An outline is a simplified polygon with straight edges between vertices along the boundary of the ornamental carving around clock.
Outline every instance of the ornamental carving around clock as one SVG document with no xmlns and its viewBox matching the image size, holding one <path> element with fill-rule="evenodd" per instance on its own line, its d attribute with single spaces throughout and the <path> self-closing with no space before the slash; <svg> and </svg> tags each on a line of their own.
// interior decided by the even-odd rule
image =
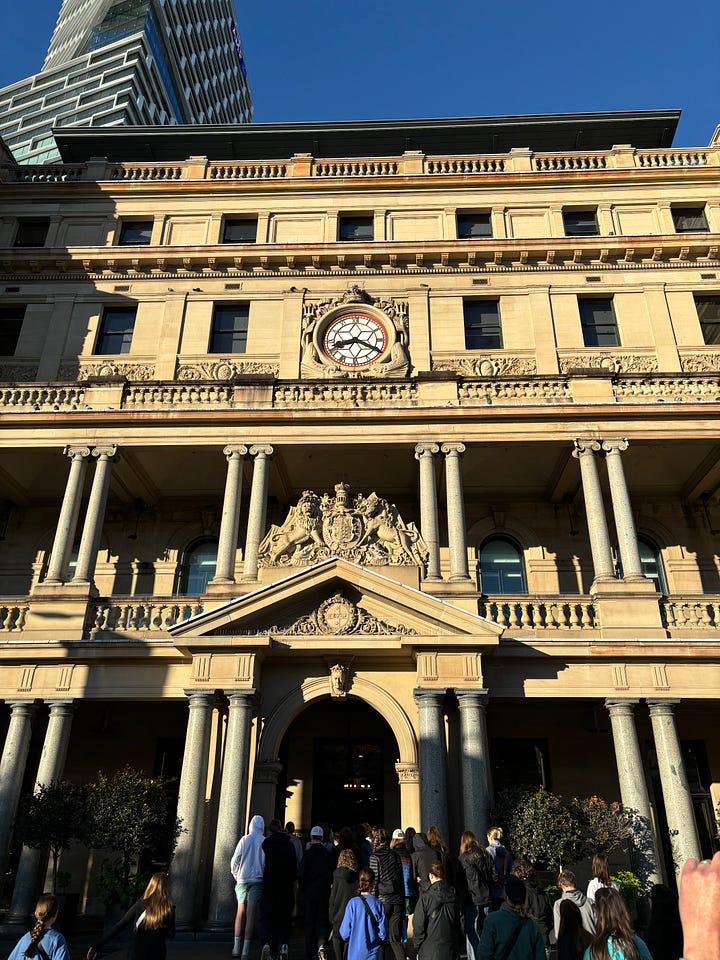
<svg viewBox="0 0 720 960">
<path fill-rule="evenodd" d="M 352 368 L 366 367 L 383 356 L 388 346 L 388 332 L 383 324 L 367 313 L 351 312 L 342 314 L 325 326 L 322 338 L 322 345 L 325 356 L 340 365 Z"/>
</svg>

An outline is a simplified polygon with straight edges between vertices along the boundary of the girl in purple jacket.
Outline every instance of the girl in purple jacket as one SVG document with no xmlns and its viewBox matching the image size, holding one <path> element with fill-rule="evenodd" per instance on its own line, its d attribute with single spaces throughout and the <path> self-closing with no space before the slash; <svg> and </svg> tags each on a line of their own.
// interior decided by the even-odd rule
<svg viewBox="0 0 720 960">
<path fill-rule="evenodd" d="M 383 941 L 388 937 L 387 924 L 382 904 L 371 893 L 375 883 L 374 872 L 368 868 L 363 868 L 359 871 L 358 888 L 358 896 L 353 898 L 348 902 L 340 928 L 340 937 L 348 942 L 347 960 L 379 960 Z"/>
</svg>

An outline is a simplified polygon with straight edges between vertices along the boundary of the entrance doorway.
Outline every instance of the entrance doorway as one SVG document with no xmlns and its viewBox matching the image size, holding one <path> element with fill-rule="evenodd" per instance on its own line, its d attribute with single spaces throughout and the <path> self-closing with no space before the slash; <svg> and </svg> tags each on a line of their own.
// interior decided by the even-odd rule
<svg viewBox="0 0 720 960">
<path fill-rule="evenodd" d="M 359 699 L 349 697 L 341 700 L 322 700 L 305 709 L 288 728 L 280 747 L 279 758 L 282 764 L 277 793 L 275 816 L 285 821 L 289 820 L 306 829 L 317 823 L 328 823 L 335 830 L 363 822 L 395 828 L 399 826 L 400 800 L 395 762 L 399 759 L 397 742 L 388 724 L 375 710 Z"/>
</svg>

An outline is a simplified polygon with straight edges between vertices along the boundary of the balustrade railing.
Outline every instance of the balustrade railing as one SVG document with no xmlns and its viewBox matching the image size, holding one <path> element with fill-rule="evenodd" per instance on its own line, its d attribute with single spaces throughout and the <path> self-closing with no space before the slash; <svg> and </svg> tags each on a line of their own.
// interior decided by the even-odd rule
<svg viewBox="0 0 720 960">
<path fill-rule="evenodd" d="M 672 632 L 673 629 L 686 629 L 702 631 L 720 630 L 720 596 L 714 600 L 710 600 L 706 597 L 670 599 L 661 602 L 661 610 L 666 627 Z"/>
<path fill-rule="evenodd" d="M 25 627 L 29 606 L 29 602 L 8 599 L 0 600 L 0 632 L 21 632 Z"/>
<path fill-rule="evenodd" d="M 160 638 L 168 635 L 168 628 L 204 611 L 201 599 L 195 597 L 159 598 L 148 597 L 142 598 L 127 598 L 117 597 L 96 600 L 91 606 L 87 622 L 91 636 L 108 634 L 125 637 L 136 635 L 153 634 Z"/>
<path fill-rule="evenodd" d="M 593 602 L 588 598 L 570 599 L 566 597 L 524 599 L 514 597 L 489 597 L 479 602 L 479 614 L 509 630 L 546 631 L 576 631 L 593 629 L 599 626 Z"/>
</svg>

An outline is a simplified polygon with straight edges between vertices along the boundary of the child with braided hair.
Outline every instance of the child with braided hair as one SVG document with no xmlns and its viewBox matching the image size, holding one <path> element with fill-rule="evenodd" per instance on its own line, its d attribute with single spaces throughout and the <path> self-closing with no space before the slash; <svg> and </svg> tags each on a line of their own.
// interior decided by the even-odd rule
<svg viewBox="0 0 720 960">
<path fill-rule="evenodd" d="M 36 922 L 32 930 L 25 934 L 14 948 L 7 960 L 19 960 L 36 957 L 40 960 L 70 960 L 70 955 L 67 944 L 63 935 L 52 928 L 57 919 L 59 910 L 59 903 L 53 895 L 45 894 L 38 899 L 34 914 Z"/>
</svg>

